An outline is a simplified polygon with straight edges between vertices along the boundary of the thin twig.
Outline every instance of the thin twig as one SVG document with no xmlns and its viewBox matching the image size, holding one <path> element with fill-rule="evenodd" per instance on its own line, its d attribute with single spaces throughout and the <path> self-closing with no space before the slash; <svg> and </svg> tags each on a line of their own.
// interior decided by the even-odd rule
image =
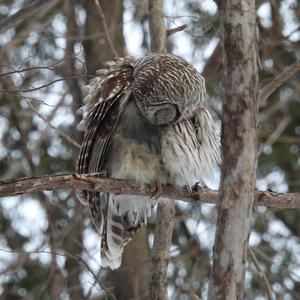
<svg viewBox="0 0 300 300">
<path fill-rule="evenodd" d="M 167 30 L 167 36 L 169 36 L 175 33 L 185 30 L 188 26 L 187 24 L 182 24 L 184 25 L 181 25 L 177 27 L 170 29 Z"/>
<path fill-rule="evenodd" d="M 26 6 L 22 8 L 12 15 L 0 21 L 0 33 L 2 33 L 9 29 L 10 27 L 15 26 L 16 26 L 25 20 L 28 19 L 43 10 L 47 10 L 55 5 L 59 2 L 59 0 L 53 1 L 45 0 L 41 0 L 39 1 L 35 1 Z"/>
<path fill-rule="evenodd" d="M 80 148 L 80 144 L 79 144 L 68 135 L 60 129 L 51 124 L 46 118 L 41 115 L 29 101 L 25 99 L 25 100 L 33 112 L 40 118 L 45 122 L 46 122 L 48 126 L 49 126 L 53 129 L 62 137 L 68 142 L 72 145 L 76 147 L 76 148 Z"/>
<path fill-rule="evenodd" d="M 250 247 L 248 249 L 248 253 L 251 259 L 251 260 L 256 268 L 260 277 L 261 277 L 264 283 L 266 288 L 266 292 L 267 298 L 269 300 L 274 300 L 272 293 L 272 289 L 270 284 L 265 273 L 260 267 L 259 263 L 254 253 Z"/>
<path fill-rule="evenodd" d="M 274 143 L 280 136 L 290 123 L 291 119 L 290 115 L 288 115 L 282 119 L 276 128 L 272 133 L 267 140 L 263 145 L 264 146 L 269 146 L 271 147 Z"/>
<path fill-rule="evenodd" d="M 95 282 L 99 284 L 102 289 L 112 298 L 110 299 L 117 300 L 115 296 L 111 293 L 109 288 L 106 288 L 102 282 L 100 281 L 98 277 L 89 266 L 87 262 L 78 254 L 75 257 L 81 262 L 92 276 L 93 277 Z"/>
<path fill-rule="evenodd" d="M 99 2 L 99 0 L 94 0 L 98 13 L 101 19 L 102 23 L 106 36 L 108 43 L 113 53 L 114 57 L 119 57 L 118 53 L 115 48 L 109 31 L 102 8 Z"/>
<path fill-rule="evenodd" d="M 34 91 L 42 89 L 50 86 L 57 82 L 68 80 L 75 78 L 78 78 L 78 75 L 74 76 L 72 76 L 64 78 L 60 78 L 47 83 L 38 87 L 36 87 L 29 89 L 18 89 L 8 90 L 10 89 L 2 90 L 0 88 L 0 92 L 4 94 L 12 94 L 25 93 Z"/>
</svg>

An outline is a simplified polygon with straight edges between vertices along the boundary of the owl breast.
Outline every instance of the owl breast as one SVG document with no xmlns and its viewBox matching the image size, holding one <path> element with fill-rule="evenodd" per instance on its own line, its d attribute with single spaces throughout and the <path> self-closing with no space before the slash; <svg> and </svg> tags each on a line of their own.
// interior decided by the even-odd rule
<svg viewBox="0 0 300 300">
<path fill-rule="evenodd" d="M 121 117 L 115 133 L 112 139 L 111 145 L 108 150 L 108 157 L 106 165 L 106 169 L 110 177 L 133 180 L 142 183 L 149 184 L 156 180 L 158 180 L 163 183 L 165 182 L 166 175 L 162 167 L 161 158 L 161 132 L 162 128 L 153 125 L 146 121 L 139 111 L 133 100 L 130 100 Z"/>
<path fill-rule="evenodd" d="M 146 120 L 139 110 L 132 98 L 122 114 L 118 124 L 110 146 L 107 152 L 106 171 L 110 177 L 131 180 L 144 184 L 152 184 L 154 181 L 163 184 L 167 183 L 182 186 L 187 185 L 191 186 L 203 178 L 204 174 L 203 162 L 199 154 L 199 147 L 194 126 L 190 121 L 183 121 L 176 125 L 161 126 L 153 125 Z"/>
</svg>

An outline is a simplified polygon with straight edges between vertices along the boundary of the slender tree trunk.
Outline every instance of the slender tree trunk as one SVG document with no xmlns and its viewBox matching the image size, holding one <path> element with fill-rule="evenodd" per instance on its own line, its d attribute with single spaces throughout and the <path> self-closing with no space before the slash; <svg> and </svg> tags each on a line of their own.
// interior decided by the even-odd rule
<svg viewBox="0 0 300 300">
<path fill-rule="evenodd" d="M 170 252 L 170 248 L 172 240 L 173 227 L 174 223 L 175 203 L 173 199 L 165 199 L 161 199 L 158 205 L 157 212 L 155 227 L 154 243 L 152 253 L 150 273 L 150 299 L 168 299 L 167 289 L 168 285 L 167 274 L 167 269 L 169 260 Z"/>
<path fill-rule="evenodd" d="M 167 270 L 169 259 L 169 253 L 172 240 L 173 226 L 174 222 L 175 202 L 174 200 L 164 198 L 160 200 L 157 210 L 154 241 L 152 253 L 150 272 L 150 299 L 168 299 L 167 288 Z M 163 0 L 149 0 L 149 25 L 151 44 L 151 52 L 166 52 L 166 29 L 163 16 Z"/>
<path fill-rule="evenodd" d="M 67 29 L 66 35 L 67 41 L 65 52 L 65 66 L 68 71 L 75 73 L 75 58 L 74 49 L 76 40 L 67 38 L 77 35 L 78 30 L 78 26 L 76 21 L 74 1 L 69 0 L 65 2 L 66 21 Z M 81 212 L 81 206 L 75 198 L 76 202 L 74 208 L 74 215 L 70 219 L 70 231 L 68 237 L 65 241 L 64 247 L 67 252 L 75 256 L 80 255 L 83 249 L 82 245 L 83 243 L 83 220 Z M 70 257 L 66 257 L 65 269 L 67 270 L 68 274 L 66 282 L 68 287 L 68 291 L 71 298 L 75 300 L 83 299 L 83 289 L 80 280 L 81 268 L 77 261 Z M 78 83 L 78 79 L 74 78 L 73 80 L 68 81 L 69 92 L 71 93 L 73 100 L 73 106 L 74 110 L 78 109 L 79 103 L 82 97 L 80 88 Z M 77 140 L 78 140 L 80 133 L 74 128 L 70 134 Z M 71 148 L 73 149 L 74 165 L 77 154 L 77 149 Z M 49 214 L 52 211 L 48 208 Z"/>
<path fill-rule="evenodd" d="M 113 284 L 113 292 L 117 300 L 122 300 L 135 299 L 144 300 L 149 299 L 149 287 L 148 278 L 149 274 L 148 269 L 148 261 L 149 255 L 148 238 L 147 229 L 148 228 L 144 227 L 136 234 L 134 238 L 125 248 L 122 259 L 122 264 L 120 268 L 114 271 L 110 271 L 108 277 L 109 284 Z"/>
<path fill-rule="evenodd" d="M 223 39 L 224 43 L 224 65 L 225 69 L 224 80 L 225 84 L 223 96 L 224 101 L 222 126 L 223 160 L 221 190 L 221 203 L 218 210 L 218 218 L 213 257 L 213 265 L 211 277 L 210 299 L 219 299 L 226 300 L 243 299 L 244 279 L 252 206 L 253 206 L 256 168 L 256 124 L 257 102 L 257 80 L 256 35 L 256 19 L 255 0 L 237 0 L 235 1 L 220 1 L 220 9 Z"/>
<path fill-rule="evenodd" d="M 149 9 L 149 27 L 150 35 L 151 51 L 154 52 L 166 52 L 166 29 L 164 20 L 163 15 L 164 14 L 163 7 L 163 1 L 161 0 L 149 0 L 148 11 Z"/>
</svg>

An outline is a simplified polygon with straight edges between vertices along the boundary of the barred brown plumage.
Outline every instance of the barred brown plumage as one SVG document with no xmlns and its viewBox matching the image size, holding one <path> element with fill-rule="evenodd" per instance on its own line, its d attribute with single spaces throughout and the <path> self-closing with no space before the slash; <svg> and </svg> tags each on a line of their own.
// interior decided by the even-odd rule
<svg viewBox="0 0 300 300">
<path fill-rule="evenodd" d="M 211 116 L 205 105 L 206 92 L 204 79 L 196 69 L 180 57 L 170 54 L 158 54 L 152 53 L 135 62 L 128 58 L 117 59 L 108 63 L 91 82 L 81 110 L 83 118 L 78 127 L 84 131 L 84 138 L 77 161 L 76 172 L 83 173 L 105 172 L 110 177 L 134 180 L 142 184 L 154 184 L 192 185 L 199 181 L 203 183 L 207 175 L 220 160 L 219 148 L 220 142 Z M 120 195 L 105 193 L 78 191 L 78 198 L 84 203 L 89 205 L 94 223 L 101 236 L 101 260 L 103 268 L 107 266 L 113 269 L 120 266 L 123 249 L 143 223 L 145 225 L 157 201 L 136 196 Z"/>
</svg>

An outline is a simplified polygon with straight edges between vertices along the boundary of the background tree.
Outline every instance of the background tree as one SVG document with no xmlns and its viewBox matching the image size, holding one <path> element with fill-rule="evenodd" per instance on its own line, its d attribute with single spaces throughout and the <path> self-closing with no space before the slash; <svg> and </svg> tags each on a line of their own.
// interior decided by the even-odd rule
<svg viewBox="0 0 300 300">
<path fill-rule="evenodd" d="M 78 149 L 64 139 L 34 112 L 31 106 L 47 120 L 77 141 L 82 141 L 79 135 L 74 129 L 79 117 L 74 113 L 80 105 L 83 93 L 82 87 L 104 60 L 114 57 L 103 26 L 103 21 L 93 1 L 12 1 L 1 1 L 0 8 L 0 150 L 0 177 L 4 179 L 73 171 Z M 77 202 L 72 191 L 64 190 L 0 199 L 0 218 L 1 298 L 9 299 L 111 299 L 123 289 L 134 293 L 132 297 L 147 299 L 147 281 L 139 279 L 147 277 L 147 257 L 140 257 L 144 264 L 138 263 L 136 255 L 147 251 L 147 240 L 151 245 L 153 238 L 152 232 L 141 236 L 143 241 L 131 245 L 145 245 L 142 250 L 128 249 L 124 269 L 115 274 L 99 269 L 98 237 L 93 228 L 87 210 Z M 299 192 L 300 179 L 299 146 L 300 137 L 299 120 L 299 73 L 285 82 L 278 90 L 261 102 L 258 115 L 259 125 L 258 133 L 259 147 L 257 189 Z M 221 116 L 223 100 L 219 93 L 223 85 L 222 43 L 219 28 L 219 13 L 213 1 L 172 1 L 164 0 L 167 30 L 186 23 L 186 29 L 168 37 L 168 50 L 182 56 L 202 70 L 207 82 L 210 104 L 215 113 L 216 119 Z M 168 270 L 170 299 L 190 299 L 196 294 L 206 299 L 208 287 L 209 259 L 211 255 L 216 217 L 215 207 L 211 205 L 187 204 L 177 204 L 171 252 L 171 260 Z M 261 268 L 267 276 L 274 299 L 299 299 L 300 292 L 299 257 L 299 219 L 297 210 L 273 210 L 260 207 L 254 208 L 250 244 Z M 299 30 L 300 10 L 298 1 L 284 0 L 280 1 L 257 1 L 256 8 L 258 25 L 259 83 L 260 91 L 278 75 L 299 58 Z M 111 1 L 100 1 L 113 44 L 119 55 L 128 54 L 140 57 L 149 49 L 148 10 L 146 1 L 127 0 L 115 2 L 113 10 Z M 246 274 L 245 299 L 263 299 L 267 297 L 265 285 L 253 263 L 249 261 Z M 136 272 L 145 270 L 144 276 Z M 124 283 L 124 274 L 129 283 Z"/>
</svg>

